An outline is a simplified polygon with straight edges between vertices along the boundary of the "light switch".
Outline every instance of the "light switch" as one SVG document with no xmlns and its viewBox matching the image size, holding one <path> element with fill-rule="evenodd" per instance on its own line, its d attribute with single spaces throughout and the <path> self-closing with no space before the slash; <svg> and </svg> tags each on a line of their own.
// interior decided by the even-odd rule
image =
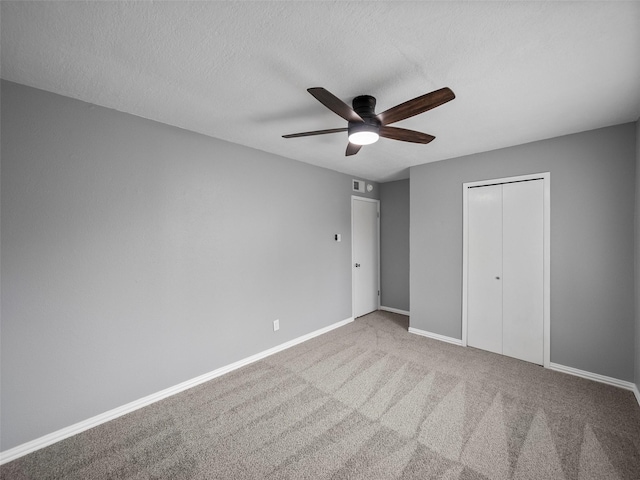
<svg viewBox="0 0 640 480">
<path fill-rule="evenodd" d="M 335 241 L 340 242 L 341 242 L 341 234 L 335 234 Z"/>
</svg>

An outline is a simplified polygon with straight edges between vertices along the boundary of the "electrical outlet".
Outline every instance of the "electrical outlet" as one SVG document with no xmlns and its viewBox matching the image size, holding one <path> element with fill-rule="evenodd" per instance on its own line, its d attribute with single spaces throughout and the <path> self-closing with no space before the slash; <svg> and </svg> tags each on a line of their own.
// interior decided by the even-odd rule
<svg viewBox="0 0 640 480">
<path fill-rule="evenodd" d="M 275 331 L 279 330 L 279 319 L 277 319 L 273 321 L 273 330 Z"/>
</svg>

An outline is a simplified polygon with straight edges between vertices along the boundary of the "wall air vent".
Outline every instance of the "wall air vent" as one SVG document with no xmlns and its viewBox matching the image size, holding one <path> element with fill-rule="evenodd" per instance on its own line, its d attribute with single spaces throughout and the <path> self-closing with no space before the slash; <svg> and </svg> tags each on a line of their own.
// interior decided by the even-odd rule
<svg viewBox="0 0 640 480">
<path fill-rule="evenodd" d="M 365 182 L 359 180 L 355 180 L 355 178 L 352 182 L 353 186 L 353 191 L 364 193 L 365 191 Z"/>
</svg>

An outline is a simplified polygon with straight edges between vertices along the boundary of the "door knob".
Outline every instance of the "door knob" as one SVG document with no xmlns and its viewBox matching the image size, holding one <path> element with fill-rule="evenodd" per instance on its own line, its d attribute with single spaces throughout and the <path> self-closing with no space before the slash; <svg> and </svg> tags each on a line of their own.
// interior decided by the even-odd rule
<svg viewBox="0 0 640 480">
<path fill-rule="evenodd" d="M 498 276 L 494 277 L 498 280 L 500 280 L 500 277 Z"/>
<path fill-rule="evenodd" d="M 359 263 L 356 263 L 355 266 L 357 268 L 361 266 Z"/>
</svg>

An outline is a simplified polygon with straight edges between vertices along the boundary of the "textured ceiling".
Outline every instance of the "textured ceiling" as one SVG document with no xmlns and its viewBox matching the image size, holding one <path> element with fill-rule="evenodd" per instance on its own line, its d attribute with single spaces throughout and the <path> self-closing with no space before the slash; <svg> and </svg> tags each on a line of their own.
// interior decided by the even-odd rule
<svg viewBox="0 0 640 480">
<path fill-rule="evenodd" d="M 3 78 L 312 164 L 379 181 L 407 178 L 410 166 L 636 120 L 640 115 L 640 2 L 235 2 L 0 2 L 1 77 Z M 377 112 L 447 85 L 458 98 L 440 107 L 394 125 L 435 134 L 436 140 L 426 146 L 383 139 L 352 157 L 345 157 L 346 133 L 283 140 L 282 134 L 346 126 L 346 122 L 325 108 L 305 91 L 308 87 L 322 86 L 349 104 L 354 96 L 367 93 L 378 98 Z"/>
</svg>

